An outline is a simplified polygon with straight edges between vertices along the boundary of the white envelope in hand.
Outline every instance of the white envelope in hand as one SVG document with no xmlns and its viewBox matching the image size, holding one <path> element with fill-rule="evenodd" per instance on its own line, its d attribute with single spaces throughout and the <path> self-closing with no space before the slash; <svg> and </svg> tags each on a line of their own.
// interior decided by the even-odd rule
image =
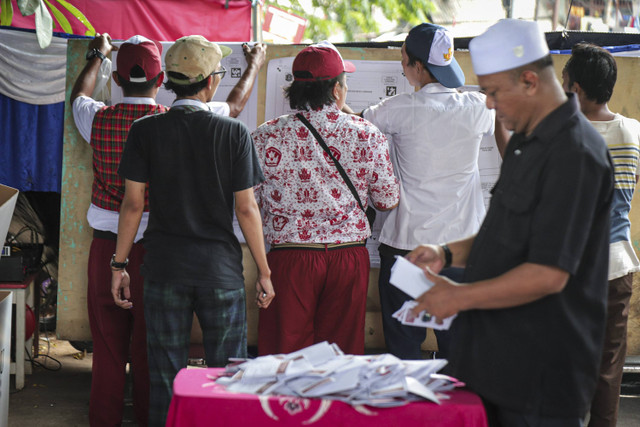
<svg viewBox="0 0 640 427">
<path fill-rule="evenodd" d="M 431 288 L 434 284 L 426 278 L 423 270 L 403 257 L 398 256 L 391 270 L 390 283 L 398 288 L 413 298 L 416 299 Z"/>
</svg>

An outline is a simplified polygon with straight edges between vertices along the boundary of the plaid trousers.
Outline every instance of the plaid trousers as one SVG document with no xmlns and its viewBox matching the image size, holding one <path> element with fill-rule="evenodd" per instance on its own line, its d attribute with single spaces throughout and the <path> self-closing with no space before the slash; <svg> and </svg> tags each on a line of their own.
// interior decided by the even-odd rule
<svg viewBox="0 0 640 427">
<path fill-rule="evenodd" d="M 239 289 L 234 290 L 192 286 L 185 283 L 146 281 L 145 282 L 144 298 L 147 329 L 147 344 L 150 381 L 149 426 L 164 426 L 172 395 L 172 383 L 178 371 L 187 365 L 193 316 L 194 311 L 202 328 L 206 362 L 209 367 L 225 366 L 229 357 L 246 357 L 247 353 L 245 292 L 244 285 Z"/>
</svg>

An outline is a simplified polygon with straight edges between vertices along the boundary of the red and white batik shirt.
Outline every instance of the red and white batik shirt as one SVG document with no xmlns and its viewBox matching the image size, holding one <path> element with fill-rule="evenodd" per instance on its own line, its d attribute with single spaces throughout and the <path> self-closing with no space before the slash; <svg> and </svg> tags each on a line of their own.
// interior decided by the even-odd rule
<svg viewBox="0 0 640 427">
<path fill-rule="evenodd" d="M 360 241 L 369 237 L 370 229 L 365 215 L 331 160 L 305 125 L 294 114 L 274 119 L 263 124 L 252 134 L 266 181 L 256 188 L 256 196 L 262 209 L 266 241 L 271 244 L 286 243 L 339 243 Z M 399 199 L 399 183 L 394 175 L 386 138 L 374 125 L 358 116 L 343 113 L 333 104 L 317 111 L 300 111 L 318 131 L 355 186 L 361 201 L 366 207 L 369 197 L 376 208 L 387 209 L 397 204 Z"/>
</svg>

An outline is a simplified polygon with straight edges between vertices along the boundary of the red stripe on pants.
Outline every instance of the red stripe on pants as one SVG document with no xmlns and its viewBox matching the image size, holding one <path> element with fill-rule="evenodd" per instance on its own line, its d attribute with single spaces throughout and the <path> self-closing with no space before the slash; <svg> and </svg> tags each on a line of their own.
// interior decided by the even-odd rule
<svg viewBox="0 0 640 427">
<path fill-rule="evenodd" d="M 322 251 L 293 249 L 282 249 L 270 252 L 267 257 L 272 273 L 271 277 L 276 296 L 268 309 L 260 311 L 258 334 L 258 350 L 260 355 L 292 352 L 316 343 L 326 341 L 337 344 L 346 354 L 363 354 L 366 302 L 370 266 L 368 250 L 363 246 L 339 249 Z"/>
</svg>

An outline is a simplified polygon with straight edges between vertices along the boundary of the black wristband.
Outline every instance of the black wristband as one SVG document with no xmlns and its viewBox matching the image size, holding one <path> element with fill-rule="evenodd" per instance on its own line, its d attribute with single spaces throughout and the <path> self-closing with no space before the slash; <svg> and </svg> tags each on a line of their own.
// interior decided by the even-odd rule
<svg viewBox="0 0 640 427">
<path fill-rule="evenodd" d="M 443 244 L 439 246 L 443 249 L 445 261 L 443 268 L 447 268 L 451 266 L 452 264 L 452 254 L 447 244 Z"/>
<path fill-rule="evenodd" d="M 106 57 L 99 49 L 95 48 L 94 48 L 86 53 L 86 60 L 89 60 L 95 57 L 98 57 L 102 60 L 100 61 L 104 61 Z"/>
<path fill-rule="evenodd" d="M 115 254 L 113 254 L 113 255 L 110 262 L 110 267 L 115 270 L 122 270 L 126 268 L 129 261 L 127 257 L 124 262 L 119 262 L 115 261 Z"/>
</svg>

